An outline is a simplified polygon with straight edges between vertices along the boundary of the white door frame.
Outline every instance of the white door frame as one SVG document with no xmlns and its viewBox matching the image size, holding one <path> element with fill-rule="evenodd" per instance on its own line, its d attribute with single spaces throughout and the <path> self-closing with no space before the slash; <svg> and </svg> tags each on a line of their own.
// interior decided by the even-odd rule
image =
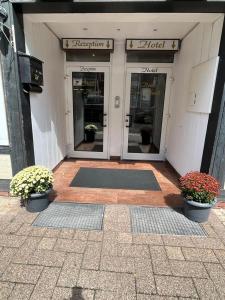
<svg viewBox="0 0 225 300">
<path fill-rule="evenodd" d="M 123 159 L 140 160 L 165 160 L 165 154 L 166 130 L 168 121 L 169 113 L 170 92 L 171 88 L 172 64 L 153 64 L 141 63 L 133 64 L 129 63 L 131 64 L 127 64 L 126 75 L 125 100 L 123 114 L 123 126 L 124 130 L 123 139 L 123 146 L 122 157 Z M 126 119 L 126 115 L 130 113 L 130 97 L 131 77 L 131 73 L 151 73 L 155 74 L 160 73 L 167 73 L 166 83 L 164 104 L 164 108 L 163 113 L 161 135 L 160 146 L 160 150 L 158 154 L 150 153 L 128 153 L 128 138 L 129 128 L 126 127 L 127 124 Z"/>
<path fill-rule="evenodd" d="M 68 146 L 67 153 L 68 157 L 80 158 L 109 159 L 109 140 L 108 136 L 109 128 L 109 110 L 110 88 L 110 65 L 104 65 L 101 63 L 97 63 L 83 62 L 81 63 L 73 63 L 67 64 L 66 70 L 67 78 L 66 84 L 67 96 L 68 101 L 67 102 L 68 108 L 67 112 L 68 120 Z M 104 117 L 104 124 L 107 127 L 103 127 L 103 152 L 81 151 L 74 151 L 74 144 L 73 113 L 73 101 L 72 78 L 72 72 L 104 72 L 104 114 L 107 114 Z"/>
</svg>

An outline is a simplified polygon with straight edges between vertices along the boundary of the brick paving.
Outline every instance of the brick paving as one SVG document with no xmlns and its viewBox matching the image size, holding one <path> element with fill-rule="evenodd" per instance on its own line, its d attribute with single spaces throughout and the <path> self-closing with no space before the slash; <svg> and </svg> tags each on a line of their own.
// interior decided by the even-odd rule
<svg viewBox="0 0 225 300">
<path fill-rule="evenodd" d="M 91 231 L 64 229 L 36 228 L 31 225 L 37 215 L 28 213 L 25 209 L 19 207 L 18 200 L 0 197 L 0 299 L 30 299 L 34 300 L 52 299 L 65 300 L 69 299 L 84 300 L 111 300 L 184 299 L 225 299 L 225 209 L 215 209 L 211 215 L 209 222 L 203 225 L 209 236 L 207 237 L 162 235 L 146 234 L 132 234 L 130 226 L 130 219 L 128 206 L 115 204 L 106 206 L 103 231 Z"/>
</svg>

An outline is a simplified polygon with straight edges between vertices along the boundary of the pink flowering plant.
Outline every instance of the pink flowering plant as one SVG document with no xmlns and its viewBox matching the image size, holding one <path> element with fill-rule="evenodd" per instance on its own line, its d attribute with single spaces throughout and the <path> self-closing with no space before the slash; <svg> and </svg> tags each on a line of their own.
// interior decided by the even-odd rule
<svg viewBox="0 0 225 300">
<path fill-rule="evenodd" d="M 191 200 L 202 203 L 209 203 L 209 204 L 213 203 L 215 198 L 218 194 L 219 193 L 220 185 L 218 181 L 212 176 L 208 175 L 208 174 L 195 171 L 194 172 L 190 172 L 180 178 L 180 183 L 182 194 L 187 200 Z"/>
</svg>

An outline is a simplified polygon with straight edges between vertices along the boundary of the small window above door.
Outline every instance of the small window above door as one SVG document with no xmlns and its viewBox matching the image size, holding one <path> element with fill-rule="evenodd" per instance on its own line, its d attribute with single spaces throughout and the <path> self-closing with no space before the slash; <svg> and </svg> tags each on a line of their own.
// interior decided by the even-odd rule
<svg viewBox="0 0 225 300">
<path fill-rule="evenodd" d="M 173 63 L 174 59 L 174 52 L 170 51 L 128 51 L 127 54 L 127 62 L 130 63 Z"/>
<path fill-rule="evenodd" d="M 93 51 L 95 50 L 79 50 L 73 51 L 66 51 L 66 61 L 73 62 L 110 62 L 110 53 L 109 51 L 99 50 Z"/>
</svg>

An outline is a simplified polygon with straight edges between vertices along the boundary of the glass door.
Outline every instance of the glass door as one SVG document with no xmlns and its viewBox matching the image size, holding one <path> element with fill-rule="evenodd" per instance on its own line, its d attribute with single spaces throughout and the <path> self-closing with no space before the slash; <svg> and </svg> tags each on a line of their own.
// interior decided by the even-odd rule
<svg viewBox="0 0 225 300">
<path fill-rule="evenodd" d="M 69 96 L 69 114 L 70 116 L 69 120 L 70 135 L 69 156 L 73 157 L 88 158 L 99 158 L 106 159 L 108 156 L 108 109 L 109 87 L 109 69 L 106 67 L 80 66 L 68 70 L 69 74 L 68 90 L 70 91 Z"/>
<path fill-rule="evenodd" d="M 164 160 L 165 148 L 165 137 L 168 114 L 169 98 L 169 86 L 170 80 L 168 80 L 170 69 L 166 68 L 148 67 L 127 68 L 126 89 L 125 111 L 124 122 L 124 135 L 123 158 L 128 159 L 153 160 Z"/>
</svg>

